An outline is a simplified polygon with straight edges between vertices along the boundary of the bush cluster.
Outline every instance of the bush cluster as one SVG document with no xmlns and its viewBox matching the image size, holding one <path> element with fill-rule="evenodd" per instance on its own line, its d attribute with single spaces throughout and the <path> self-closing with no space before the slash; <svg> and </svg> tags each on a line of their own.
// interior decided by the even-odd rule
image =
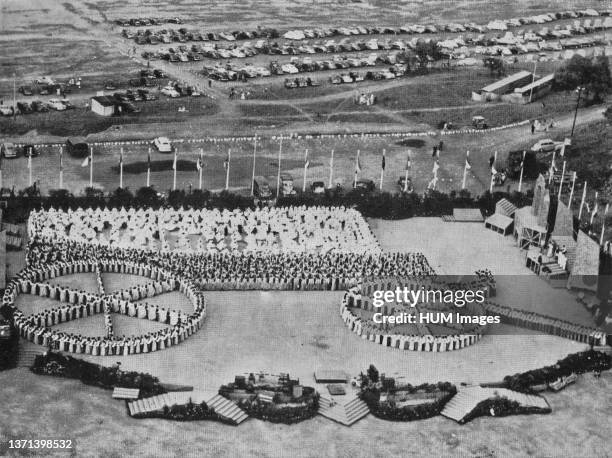
<svg viewBox="0 0 612 458">
<path fill-rule="evenodd" d="M 144 373 L 121 371 L 118 366 L 107 367 L 57 353 L 47 351 L 44 355 L 37 355 L 30 371 L 40 375 L 49 375 L 77 379 L 86 384 L 100 387 L 106 389 L 111 389 L 115 387 L 136 388 L 140 390 L 140 397 L 147 397 L 161 394 L 166 392 L 157 378 L 149 374 Z"/>
</svg>

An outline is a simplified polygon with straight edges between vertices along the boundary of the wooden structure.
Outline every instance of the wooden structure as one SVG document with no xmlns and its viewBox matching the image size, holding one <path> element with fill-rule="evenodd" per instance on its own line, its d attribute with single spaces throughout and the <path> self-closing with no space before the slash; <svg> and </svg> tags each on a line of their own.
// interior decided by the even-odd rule
<svg viewBox="0 0 612 458">
<path fill-rule="evenodd" d="M 115 387 L 112 394 L 112 398 L 117 399 L 135 400 L 139 398 L 140 390 L 136 388 L 131 388 Z"/>
</svg>

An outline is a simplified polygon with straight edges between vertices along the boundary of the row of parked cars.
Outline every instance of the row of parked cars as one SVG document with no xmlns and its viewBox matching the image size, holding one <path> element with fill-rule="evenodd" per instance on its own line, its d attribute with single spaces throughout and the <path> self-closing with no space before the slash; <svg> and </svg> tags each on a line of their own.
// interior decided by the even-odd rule
<svg viewBox="0 0 612 458">
<path fill-rule="evenodd" d="M 262 76 L 295 74 L 308 72 L 355 68 L 382 65 L 396 65 L 404 63 L 403 58 L 400 53 L 393 53 L 384 55 L 371 54 L 368 56 L 360 56 L 342 57 L 338 56 L 331 60 L 321 61 L 314 61 L 310 57 L 298 58 L 292 58 L 290 62 L 281 63 L 274 61 L 269 64 L 268 68 L 262 67 L 257 67 L 247 63 L 243 65 L 239 65 L 234 63 L 229 63 L 222 65 L 204 66 L 202 73 L 209 78 L 224 81 L 233 81 L 245 78 L 253 78 Z"/>
<path fill-rule="evenodd" d="M 35 101 L 21 101 L 16 103 L 17 113 L 13 113 L 13 106 L 0 106 L 0 113 L 4 116 L 11 116 L 14 114 L 29 114 L 39 112 L 44 113 L 52 110 L 59 111 L 74 109 L 76 107 L 67 99 L 52 99 L 47 101 L 33 100 Z"/>
<path fill-rule="evenodd" d="M 183 22 L 181 18 L 175 17 L 163 18 L 143 17 L 138 18 L 116 19 L 114 24 L 124 27 L 137 27 L 155 25 L 160 25 L 165 23 L 182 24 Z"/>
<path fill-rule="evenodd" d="M 19 147 L 12 143 L 8 142 L 0 145 L 0 155 L 4 158 L 16 158 L 21 156 L 28 157 L 37 157 L 40 153 L 35 146 L 31 144 L 27 144 Z"/>
<path fill-rule="evenodd" d="M 438 25 L 428 24 L 410 24 L 400 27 L 370 26 L 361 26 L 330 28 L 319 28 L 290 30 L 283 33 L 282 37 L 289 40 L 299 40 L 331 37 L 336 36 L 413 33 L 420 34 L 427 33 L 454 32 L 458 33 L 470 31 L 482 33 L 491 30 L 506 30 L 510 27 L 518 27 L 531 24 L 542 24 L 558 20 L 584 17 L 611 16 L 611 10 L 599 12 L 593 9 L 575 11 L 571 10 L 509 19 L 491 21 L 487 24 L 480 25 L 473 22 L 465 23 L 451 23 Z M 152 44 L 194 41 L 216 41 L 223 40 L 228 41 L 245 40 L 259 38 L 277 38 L 282 35 L 277 28 L 260 28 L 248 31 L 206 32 L 191 30 L 183 27 L 177 30 L 167 29 L 155 31 L 150 29 L 135 31 L 124 29 L 121 34 L 126 38 L 133 39 L 139 44 Z M 150 25 L 143 20 L 134 19 L 123 22 L 125 26 Z"/>
</svg>

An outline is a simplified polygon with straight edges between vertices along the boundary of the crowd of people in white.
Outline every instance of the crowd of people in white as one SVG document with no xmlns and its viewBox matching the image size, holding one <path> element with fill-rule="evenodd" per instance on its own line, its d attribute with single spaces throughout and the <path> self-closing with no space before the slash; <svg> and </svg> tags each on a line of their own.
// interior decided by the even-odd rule
<svg viewBox="0 0 612 458">
<path fill-rule="evenodd" d="M 248 253 L 286 254 L 291 253 L 379 253 L 380 248 L 368 225 L 358 211 L 342 207 L 307 207 L 303 206 L 238 210 L 201 209 L 125 209 L 80 209 L 64 211 L 52 209 L 32 212 L 28 221 L 28 232 L 31 237 L 36 235 L 54 241 L 66 239 L 79 242 L 122 248 L 136 247 L 147 250 L 174 251 L 189 253 L 227 254 Z"/>
<path fill-rule="evenodd" d="M 77 353 L 85 353 L 97 356 L 124 355 L 153 352 L 180 343 L 199 329 L 206 315 L 206 301 L 192 282 L 182 278 L 177 273 L 130 261 L 113 261 L 90 258 L 77 261 L 57 261 L 50 263 L 38 263 L 21 271 L 7 286 L 3 298 L 3 306 L 12 307 L 15 325 L 21 336 L 33 342 L 56 350 Z M 167 326 L 158 331 L 144 334 L 118 337 L 113 334 L 112 313 L 156 321 Z M 106 337 L 85 336 L 51 329 L 53 325 L 94 315 L 104 312 Z M 137 301 L 177 289 L 189 298 L 194 308 L 193 313 L 188 314 Z M 100 272 L 111 272 L 138 275 L 153 279 L 149 283 L 132 287 L 110 294 L 105 294 Z M 59 276 L 86 272 L 95 273 L 99 280 L 98 287 L 100 294 L 93 294 L 59 285 L 49 281 Z M 31 294 L 59 301 L 59 305 L 27 316 L 14 305 L 18 294 Z"/>
</svg>

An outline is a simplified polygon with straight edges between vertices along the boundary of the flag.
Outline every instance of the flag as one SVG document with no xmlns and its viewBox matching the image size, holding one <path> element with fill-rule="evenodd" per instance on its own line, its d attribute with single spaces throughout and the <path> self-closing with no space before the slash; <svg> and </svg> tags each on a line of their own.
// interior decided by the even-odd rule
<svg viewBox="0 0 612 458">
<path fill-rule="evenodd" d="M 81 167 L 86 167 L 90 165 L 91 160 L 91 156 L 87 156 L 81 164 Z"/>
<path fill-rule="evenodd" d="M 172 169 L 176 171 L 177 169 L 177 153 L 175 149 L 174 153 L 174 157 L 173 162 Z"/>
<path fill-rule="evenodd" d="M 30 149 L 30 154 L 28 155 L 27 164 L 28 169 L 31 169 L 32 167 L 32 158 L 31 151 Z"/>
<path fill-rule="evenodd" d="M 524 164 L 526 153 L 526 151 L 523 151 L 522 160 L 521 158 L 520 168 L 522 169 L 524 168 Z"/>
<path fill-rule="evenodd" d="M 60 148 L 59 157 L 59 168 L 60 172 L 63 171 L 63 148 Z"/>
<path fill-rule="evenodd" d="M 148 159 L 147 164 L 149 171 L 151 167 L 151 151 L 149 147 L 148 154 Z"/>
<path fill-rule="evenodd" d="M 121 167 L 123 163 L 123 149 L 121 149 L 120 153 L 119 166 Z"/>
<path fill-rule="evenodd" d="M 592 215 L 591 217 L 594 218 L 598 213 L 598 203 L 596 199 L 593 210 Z"/>
<path fill-rule="evenodd" d="M 227 170 L 228 167 L 230 162 L 230 155 L 229 150 L 226 158 L 223 163 L 223 168 Z"/>
<path fill-rule="evenodd" d="M 383 148 L 382 161 L 381 167 L 384 172 L 386 165 L 386 152 Z"/>
<path fill-rule="evenodd" d="M 405 165 L 405 170 L 410 170 L 411 168 L 411 157 L 410 153 L 408 153 L 407 158 L 406 167 Z"/>
<path fill-rule="evenodd" d="M 305 161 L 304 168 L 309 168 L 310 160 L 309 162 L 308 155 L 308 150 L 306 150 L 305 155 Z"/>
<path fill-rule="evenodd" d="M 469 159 L 469 151 L 467 151 L 466 155 L 465 164 L 465 168 L 466 170 L 470 170 L 471 169 L 471 165 Z"/>
<path fill-rule="evenodd" d="M 197 171 L 200 171 L 202 168 L 202 157 L 201 152 L 196 162 L 196 167 Z"/>
<path fill-rule="evenodd" d="M 491 156 L 489 160 L 491 172 L 491 175 L 494 176 L 498 173 L 495 167 L 495 156 Z"/>
<path fill-rule="evenodd" d="M 358 151 L 356 159 L 355 168 L 355 172 L 356 174 L 361 172 L 361 167 L 359 155 L 359 151 Z"/>
<path fill-rule="evenodd" d="M 439 165 L 439 161 L 437 160 L 435 161 L 434 162 L 433 169 L 432 171 L 434 175 L 434 177 L 437 177 L 437 173 L 440 167 Z"/>
</svg>

